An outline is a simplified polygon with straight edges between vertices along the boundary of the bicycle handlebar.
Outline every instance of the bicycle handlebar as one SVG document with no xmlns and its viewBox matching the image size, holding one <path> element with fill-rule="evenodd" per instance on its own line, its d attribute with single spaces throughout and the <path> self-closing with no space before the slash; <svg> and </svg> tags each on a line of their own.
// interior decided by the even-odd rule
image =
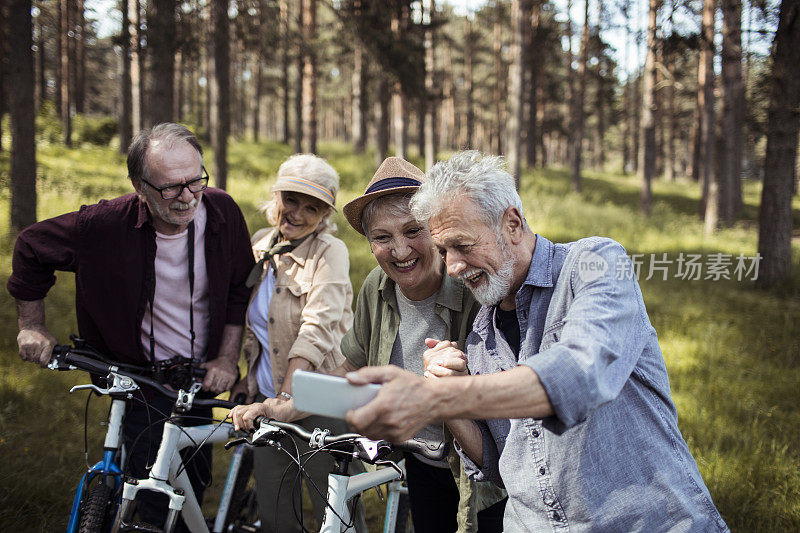
<svg viewBox="0 0 800 533">
<path fill-rule="evenodd" d="M 68 370 L 72 367 L 100 376 L 106 376 L 111 372 L 131 378 L 138 384 L 146 384 L 166 397 L 178 401 L 179 393 L 170 389 L 153 379 L 121 367 L 136 368 L 132 365 L 119 365 L 107 363 L 98 359 L 99 354 L 93 350 L 78 348 L 68 345 L 56 345 L 53 350 L 53 360 L 58 370 Z M 229 401 L 216 399 L 194 399 L 191 405 L 201 407 L 218 407 L 230 409 L 238 404 Z M 148 371 L 148 368 L 141 368 L 142 371 Z"/>
<path fill-rule="evenodd" d="M 449 448 L 448 443 L 427 441 L 422 439 L 412 439 L 399 443 L 390 443 L 386 441 L 371 441 L 362 435 L 353 433 L 348 433 L 337 435 L 328 435 L 327 431 L 316 430 L 312 433 L 295 424 L 268 419 L 264 417 L 257 417 L 254 421 L 254 430 L 250 437 L 226 444 L 226 448 L 243 441 L 256 446 L 265 445 L 270 441 L 280 437 L 280 431 L 291 433 L 300 438 L 314 443 L 317 447 L 349 441 L 351 442 L 361 440 L 375 443 L 377 448 L 386 448 L 379 453 L 382 458 L 394 449 L 415 453 L 420 455 L 430 460 L 437 461 L 443 460 L 447 455 Z M 362 456 L 361 459 L 371 459 Z"/>
</svg>

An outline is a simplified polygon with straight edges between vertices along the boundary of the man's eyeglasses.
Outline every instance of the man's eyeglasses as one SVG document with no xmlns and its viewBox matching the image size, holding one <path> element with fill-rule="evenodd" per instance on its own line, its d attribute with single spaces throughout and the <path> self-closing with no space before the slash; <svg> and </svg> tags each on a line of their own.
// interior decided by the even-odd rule
<svg viewBox="0 0 800 533">
<path fill-rule="evenodd" d="M 141 181 L 142 181 L 152 188 L 160 192 L 162 199 L 168 200 L 176 198 L 180 196 L 185 188 L 194 193 L 200 192 L 206 189 L 208 185 L 209 179 L 208 173 L 204 167 L 202 167 L 203 172 L 203 176 L 189 181 L 185 183 L 163 187 L 158 187 L 141 177 Z"/>
</svg>

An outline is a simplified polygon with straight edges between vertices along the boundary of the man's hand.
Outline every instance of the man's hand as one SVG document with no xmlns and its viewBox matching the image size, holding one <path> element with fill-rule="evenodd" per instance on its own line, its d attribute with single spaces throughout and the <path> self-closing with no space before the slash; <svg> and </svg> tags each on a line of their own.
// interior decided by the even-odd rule
<svg viewBox="0 0 800 533">
<path fill-rule="evenodd" d="M 237 406 L 233 408 L 229 416 L 232 419 L 235 429 L 249 430 L 253 428 L 253 421 L 260 416 L 281 421 L 292 421 L 302 416 L 300 412 L 295 409 L 293 404 L 293 400 L 287 400 L 275 398 L 268 398 L 263 402 Z"/>
<path fill-rule="evenodd" d="M 458 349 L 458 342 L 444 341 L 440 341 L 435 339 L 427 338 L 425 342 L 428 349 L 423 354 L 423 359 L 424 377 L 429 378 L 436 378 L 450 376 L 468 375 L 466 355 Z"/>
<path fill-rule="evenodd" d="M 236 382 L 238 375 L 238 369 L 237 362 L 225 357 L 220 357 L 200 365 L 208 371 L 203 381 L 203 388 L 216 394 L 226 391 Z"/>
<path fill-rule="evenodd" d="M 231 389 L 230 396 L 230 401 L 239 403 L 244 404 L 252 402 L 252 398 L 249 397 L 248 393 L 247 380 L 243 378 L 236 383 Z M 244 396 L 244 400 L 237 402 L 237 397 Z"/>
<path fill-rule="evenodd" d="M 425 426 L 434 421 L 433 408 L 436 404 L 434 395 L 436 384 L 403 369 L 392 365 L 377 367 L 366 367 L 346 375 L 348 381 L 354 385 L 363 385 L 369 383 L 378 383 L 383 385 L 377 396 L 365 406 L 347 413 L 347 422 L 358 432 L 372 439 L 386 439 L 393 442 L 400 442 L 411 438 Z"/>
<path fill-rule="evenodd" d="M 57 344 L 57 339 L 42 325 L 32 326 L 20 329 L 17 338 L 20 357 L 24 360 L 37 363 L 44 368 L 49 362 L 52 356 L 53 347 Z"/>
</svg>

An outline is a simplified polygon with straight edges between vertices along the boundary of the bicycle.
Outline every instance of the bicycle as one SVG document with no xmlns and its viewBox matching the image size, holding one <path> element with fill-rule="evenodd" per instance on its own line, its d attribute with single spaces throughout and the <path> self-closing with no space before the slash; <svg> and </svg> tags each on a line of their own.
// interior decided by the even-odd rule
<svg viewBox="0 0 800 533">
<path fill-rule="evenodd" d="M 122 503 L 126 502 L 126 488 L 130 485 L 149 488 L 147 483 L 140 486 L 137 480 L 128 480 L 123 485 L 121 434 L 125 405 L 140 390 L 137 381 L 148 385 L 160 393 L 175 400 L 175 411 L 186 412 L 194 405 L 201 406 L 231 408 L 236 404 L 223 400 L 195 400 L 194 396 L 200 388 L 193 375 L 190 390 L 174 392 L 155 380 L 137 373 L 148 369 L 131 365 L 111 364 L 99 359 L 100 354 L 83 345 L 79 339 L 73 339 L 77 346 L 56 346 L 49 367 L 54 370 L 82 370 L 104 379 L 106 388 L 92 384 L 74 386 L 70 392 L 87 389 L 112 398 L 102 460 L 89 468 L 78 483 L 68 523 L 68 532 L 126 531 L 131 528 L 144 528 L 142 524 L 128 524 L 119 518 L 125 516 L 117 506 L 122 485 Z M 184 428 L 171 419 L 165 423 L 164 432 L 156 460 L 159 469 L 155 471 L 157 482 L 152 490 L 169 494 L 172 508 L 179 499 L 181 503 L 175 512 L 171 510 L 166 531 L 173 529 L 183 501 L 187 496 L 191 502 L 183 516 L 192 531 L 209 532 L 185 471 L 179 473 L 181 461 L 178 450 L 202 442 L 221 442 L 230 438 L 235 432 L 229 423 L 212 424 Z M 248 462 L 246 450 L 242 446 L 232 460 L 212 530 L 216 533 L 229 530 L 243 507 L 246 482 L 252 470 L 252 460 Z M 164 474 L 166 467 L 173 475 L 172 482 L 178 485 L 177 491 L 170 486 L 170 473 Z M 132 501 L 138 489 L 133 489 Z M 224 425 L 224 431 L 217 432 Z"/>
<path fill-rule="evenodd" d="M 404 471 L 398 464 L 387 458 L 395 450 L 413 452 L 434 461 L 443 460 L 449 448 L 445 442 L 431 443 L 416 438 L 399 444 L 392 444 L 386 441 L 375 441 L 354 433 L 330 436 L 329 431 L 316 428 L 312 433 L 295 424 L 259 418 L 255 421 L 253 434 L 226 443 L 226 449 L 244 443 L 254 446 L 271 446 L 284 450 L 279 441 L 291 433 L 302 439 L 307 439 L 311 448 L 315 450 L 312 454 L 323 452 L 331 454 L 336 460 L 334 470 L 329 474 L 325 517 L 319 533 L 339 533 L 352 527 L 349 503 L 366 490 L 389 483 L 390 499 L 387 503 L 387 515 L 383 531 L 394 531 L 394 521 L 397 517 L 400 496 L 403 492 L 401 482 L 404 477 Z M 370 464 L 386 467 L 376 470 L 348 476 L 348 467 L 351 461 L 356 458 Z M 302 462 L 300 457 L 293 457 L 301 474 L 306 460 Z"/>
</svg>

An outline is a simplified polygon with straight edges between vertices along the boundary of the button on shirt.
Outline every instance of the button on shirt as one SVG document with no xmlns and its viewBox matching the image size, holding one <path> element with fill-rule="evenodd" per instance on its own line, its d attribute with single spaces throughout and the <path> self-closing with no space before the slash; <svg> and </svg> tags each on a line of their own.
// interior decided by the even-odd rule
<svg viewBox="0 0 800 533">
<path fill-rule="evenodd" d="M 504 531 L 727 531 L 677 425 L 677 413 L 671 397 L 665 364 L 639 289 L 623 247 L 611 240 L 595 237 L 557 246 L 538 235 L 527 278 L 515 297 L 521 337 L 519 362 L 495 324 L 493 307 L 482 307 L 467 342 L 468 363 L 471 374 L 491 374 L 524 364 L 536 371 L 553 406 L 554 416 L 542 420 L 526 419 L 477 421 L 483 437 L 482 470 L 460 451 L 466 470 L 477 480 L 491 479 L 503 483 L 509 494 L 504 521 Z"/>
</svg>

